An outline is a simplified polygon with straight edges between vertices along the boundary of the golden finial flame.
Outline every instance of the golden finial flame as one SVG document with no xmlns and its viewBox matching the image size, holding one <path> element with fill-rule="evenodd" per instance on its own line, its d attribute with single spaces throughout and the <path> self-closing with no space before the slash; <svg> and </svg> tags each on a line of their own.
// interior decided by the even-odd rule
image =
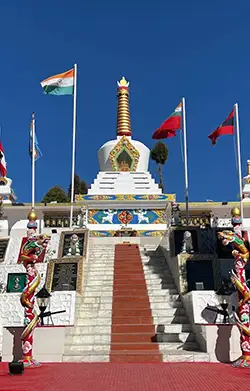
<svg viewBox="0 0 250 391">
<path fill-rule="evenodd" d="M 129 87 L 129 82 L 125 79 L 124 75 L 121 80 L 117 82 L 119 88 L 120 87 Z"/>
</svg>

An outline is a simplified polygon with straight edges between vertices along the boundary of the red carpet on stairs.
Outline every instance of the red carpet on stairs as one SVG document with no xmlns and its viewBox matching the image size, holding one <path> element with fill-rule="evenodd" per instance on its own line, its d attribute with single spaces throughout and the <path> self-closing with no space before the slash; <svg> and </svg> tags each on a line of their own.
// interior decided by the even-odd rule
<svg viewBox="0 0 250 391">
<path fill-rule="evenodd" d="M 127 244 L 120 244 L 115 246 L 114 274 L 113 291 L 112 324 L 110 358 L 110 362 L 161 362 L 162 358 L 158 344 L 151 342 L 151 338 L 155 335 L 155 328 L 153 322 L 149 299 L 147 289 L 140 252 L 137 245 Z"/>
</svg>

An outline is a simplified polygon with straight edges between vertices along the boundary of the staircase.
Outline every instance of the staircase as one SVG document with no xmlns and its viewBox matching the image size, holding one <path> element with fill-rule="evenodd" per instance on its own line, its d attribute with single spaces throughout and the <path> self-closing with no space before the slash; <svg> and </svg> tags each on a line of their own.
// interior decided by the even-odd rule
<svg viewBox="0 0 250 391">
<path fill-rule="evenodd" d="M 142 246 L 122 244 L 116 245 L 92 245 L 89 249 L 89 256 L 84 268 L 84 291 L 83 296 L 77 298 L 76 309 L 76 321 L 75 326 L 67 329 L 63 361 L 68 362 L 134 362 L 185 361 L 209 361 L 206 353 L 200 352 L 177 290 L 172 276 L 161 250 L 152 245 Z"/>
<path fill-rule="evenodd" d="M 84 266 L 84 289 L 83 296 L 77 299 L 76 310 L 76 322 L 75 327 L 69 328 L 67 332 L 64 356 L 62 361 L 69 362 L 108 362 L 110 349 L 113 293 L 114 250 L 114 245 L 94 245 L 89 248 L 89 254 L 87 262 Z"/>
<path fill-rule="evenodd" d="M 193 332 L 178 292 L 172 275 L 161 249 L 154 245 L 140 246 L 140 250 L 144 273 L 147 285 L 147 289 L 156 333 L 153 341 L 157 342 L 164 362 L 175 361 L 208 361 L 208 354 L 200 351 L 199 345 L 197 343 Z"/>
<path fill-rule="evenodd" d="M 151 342 L 155 332 L 145 278 L 138 245 L 134 244 L 120 244 L 115 247 L 114 279 L 113 292 L 112 325 L 111 347 L 110 358 L 110 362 L 162 362 L 162 356 L 159 351 L 158 344 Z"/>
</svg>

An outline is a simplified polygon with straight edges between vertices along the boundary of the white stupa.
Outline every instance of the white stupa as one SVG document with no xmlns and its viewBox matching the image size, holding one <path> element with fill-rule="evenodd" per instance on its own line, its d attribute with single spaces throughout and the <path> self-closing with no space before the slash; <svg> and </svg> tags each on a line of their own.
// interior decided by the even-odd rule
<svg viewBox="0 0 250 391">
<path fill-rule="evenodd" d="M 98 155 L 100 170 L 94 182 L 88 192 L 89 195 L 122 194 L 149 194 L 153 195 L 158 194 L 162 194 L 162 191 L 152 178 L 148 170 L 149 163 L 150 151 L 143 143 L 132 139 L 132 135 L 129 105 L 129 84 L 124 77 L 118 83 L 118 102 L 117 125 L 117 139 L 106 142 L 99 150 Z"/>
</svg>

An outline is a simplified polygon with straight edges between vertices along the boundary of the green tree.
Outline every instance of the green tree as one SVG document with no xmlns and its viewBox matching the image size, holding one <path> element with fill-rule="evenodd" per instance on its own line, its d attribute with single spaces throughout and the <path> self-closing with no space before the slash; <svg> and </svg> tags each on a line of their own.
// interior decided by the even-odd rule
<svg viewBox="0 0 250 391">
<path fill-rule="evenodd" d="M 69 201 L 69 199 L 67 195 L 64 190 L 60 187 L 58 186 L 54 186 L 47 192 L 42 201 L 42 202 L 46 203 L 50 203 L 51 202 L 56 201 L 59 203 L 68 203 Z"/>
<path fill-rule="evenodd" d="M 151 150 L 150 156 L 152 160 L 154 160 L 158 166 L 159 178 L 160 179 L 159 186 L 162 190 L 164 194 L 163 172 L 163 167 L 166 162 L 168 158 L 168 149 L 165 143 L 158 141 Z"/>
<path fill-rule="evenodd" d="M 79 175 L 75 174 L 74 177 L 74 195 L 79 194 L 87 194 L 88 190 L 88 187 L 85 181 L 81 179 Z M 68 198 L 71 199 L 71 182 L 68 188 Z"/>
</svg>

